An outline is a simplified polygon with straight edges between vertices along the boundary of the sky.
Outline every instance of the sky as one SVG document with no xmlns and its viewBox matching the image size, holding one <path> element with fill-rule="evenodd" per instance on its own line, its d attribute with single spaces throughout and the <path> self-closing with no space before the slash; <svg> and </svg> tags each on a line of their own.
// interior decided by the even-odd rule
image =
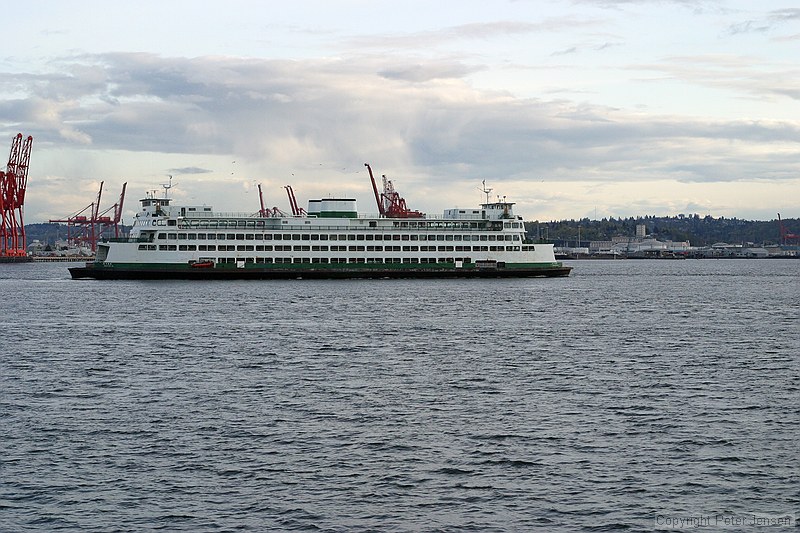
<svg viewBox="0 0 800 533">
<path fill-rule="evenodd" d="M 0 139 L 7 138 L 6 151 L 17 132 L 34 136 L 25 207 L 26 224 L 70 216 L 94 202 L 103 181 L 102 211 L 117 202 L 123 183 L 128 182 L 123 221 L 130 223 L 141 198 L 172 180 L 171 196 L 180 204 L 209 205 L 224 212 L 256 212 L 260 184 L 266 205 L 290 211 L 284 186 L 291 185 L 301 205 L 311 198 L 356 197 L 360 213 L 377 213 L 365 162 L 380 176 L 386 174 L 411 208 L 435 215 L 450 207 L 475 207 L 489 196 L 517 203 L 514 210 L 530 221 L 693 214 L 765 220 L 800 217 L 800 11 L 794 1 L 770 0 L 478 0 L 302 0 L 152 1 L 33 0 L 5 5 L 3 46 L 0 50 Z"/>
</svg>

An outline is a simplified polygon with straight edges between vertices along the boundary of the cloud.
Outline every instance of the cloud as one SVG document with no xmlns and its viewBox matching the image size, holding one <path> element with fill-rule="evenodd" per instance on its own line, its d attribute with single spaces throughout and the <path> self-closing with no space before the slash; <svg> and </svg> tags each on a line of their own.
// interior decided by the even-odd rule
<svg viewBox="0 0 800 533">
<path fill-rule="evenodd" d="M 63 60 L 58 71 L 26 80 L 20 87 L 30 96 L 0 103 L 0 111 L 13 110 L 13 125 L 62 154 L 80 147 L 85 160 L 105 154 L 126 154 L 153 183 L 167 173 L 205 176 L 196 190 L 217 197 L 213 184 L 230 188 L 255 179 L 250 176 L 272 176 L 271 192 L 295 172 L 309 194 L 347 190 L 364 181 L 363 162 L 370 161 L 379 174 L 385 172 L 404 189 L 419 186 L 428 199 L 451 193 L 447 184 L 488 179 L 519 183 L 628 183 L 655 180 L 689 183 L 727 183 L 758 178 L 789 180 L 800 174 L 800 125 L 790 121 L 712 120 L 670 115 L 643 115 L 591 104 L 517 97 L 474 89 L 460 74 L 470 68 L 455 60 L 413 64 L 383 58 L 287 61 L 218 57 L 168 58 L 145 54 L 104 54 Z M 720 73 L 706 73 L 708 58 L 694 62 L 676 59 L 661 68 L 710 84 Z M 55 174 L 60 165 L 55 162 L 47 173 Z M 743 89 L 756 91 L 751 80 Z M 71 76 L 68 88 L 60 85 Z"/>
<path fill-rule="evenodd" d="M 427 49 L 462 40 L 484 40 L 528 34 L 558 32 L 566 29 L 571 30 L 599 25 L 599 21 L 591 18 L 571 16 L 549 17 L 539 22 L 511 21 L 500 21 L 473 23 L 447 27 L 434 30 L 414 32 L 376 35 L 363 35 L 344 41 L 343 46 L 356 49 L 375 49 L 410 50 Z"/>
<path fill-rule="evenodd" d="M 187 174 L 191 175 L 204 174 L 212 173 L 214 171 L 207 169 L 195 167 L 183 167 L 181 168 L 174 168 L 167 170 L 171 174 L 178 175 Z"/>
<path fill-rule="evenodd" d="M 392 67 L 378 72 L 380 76 L 390 79 L 400 80 L 404 80 L 412 82 L 424 82 L 437 79 L 454 78 L 462 78 L 479 71 L 486 70 L 486 67 L 478 66 L 469 66 L 458 63 L 448 62 L 428 62 L 409 65 L 401 65 Z"/>
<path fill-rule="evenodd" d="M 732 24 L 728 27 L 727 32 L 729 35 L 733 35 L 753 33 L 766 33 L 785 23 L 800 21 L 800 8 L 787 8 L 769 11 L 761 20 L 748 20 Z"/>
<path fill-rule="evenodd" d="M 661 72 L 674 80 L 678 80 L 696 86 L 711 88 L 759 100 L 781 98 L 800 99 L 800 81 L 798 81 L 798 68 L 795 64 L 769 63 L 757 57 L 728 54 L 706 54 L 693 56 L 675 56 L 666 58 L 660 62 L 647 65 L 630 65 L 631 70 L 644 71 L 648 70 Z"/>
</svg>

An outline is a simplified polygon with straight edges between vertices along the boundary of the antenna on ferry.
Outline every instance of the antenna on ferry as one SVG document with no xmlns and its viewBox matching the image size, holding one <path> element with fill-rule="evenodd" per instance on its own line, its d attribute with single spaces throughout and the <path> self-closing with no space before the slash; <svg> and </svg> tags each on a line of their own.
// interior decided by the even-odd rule
<svg viewBox="0 0 800 533">
<path fill-rule="evenodd" d="M 173 186 L 172 181 L 173 177 L 172 175 L 168 175 L 169 180 L 169 184 L 161 184 L 164 189 L 164 199 L 168 198 L 169 188 L 170 190 Z"/>
<path fill-rule="evenodd" d="M 489 195 L 492 191 L 494 189 L 490 188 L 486 188 L 485 180 L 483 180 L 482 183 L 483 186 L 481 190 L 486 196 L 486 204 L 490 203 L 489 202 Z"/>
</svg>

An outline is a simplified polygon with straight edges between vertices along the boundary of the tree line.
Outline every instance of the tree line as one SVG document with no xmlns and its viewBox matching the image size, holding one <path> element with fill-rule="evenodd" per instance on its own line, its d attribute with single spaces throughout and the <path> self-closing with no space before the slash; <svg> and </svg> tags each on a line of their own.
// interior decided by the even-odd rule
<svg viewBox="0 0 800 533">
<path fill-rule="evenodd" d="M 610 241 L 614 237 L 636 237 L 636 225 L 645 225 L 647 235 L 662 241 L 689 241 L 692 246 L 708 246 L 718 242 L 733 244 L 751 243 L 764 245 L 781 244 L 781 236 L 778 221 L 755 221 L 732 218 L 705 216 L 695 214 L 667 217 L 648 216 L 621 218 L 604 218 L 600 220 L 592 220 L 588 218 L 545 222 L 526 222 L 526 229 L 529 240 L 554 242 L 558 245 L 577 246 L 580 231 L 580 244 L 587 247 L 590 241 Z M 800 219 L 784 219 L 783 224 L 789 234 L 800 234 Z"/>
</svg>

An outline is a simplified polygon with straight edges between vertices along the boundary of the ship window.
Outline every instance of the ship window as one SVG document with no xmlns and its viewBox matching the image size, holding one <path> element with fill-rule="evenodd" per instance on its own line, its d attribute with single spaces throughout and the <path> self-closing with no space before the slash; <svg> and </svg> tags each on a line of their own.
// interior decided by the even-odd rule
<svg viewBox="0 0 800 533">
<path fill-rule="evenodd" d="M 356 235 L 353 235 L 351 234 L 347 236 L 347 240 L 356 240 Z"/>
<path fill-rule="evenodd" d="M 310 235 L 305 233 L 301 235 L 303 241 L 304 240 L 310 240 Z"/>
<path fill-rule="evenodd" d="M 321 235 L 320 236 L 320 240 L 324 241 L 329 240 L 328 238 L 329 236 L 325 234 Z"/>
<path fill-rule="evenodd" d="M 177 235 L 177 239 L 180 240 L 186 240 L 187 236 L 187 234 L 185 233 L 178 233 Z"/>
<path fill-rule="evenodd" d="M 167 234 L 165 233 L 158 233 L 158 239 L 162 239 L 162 240 L 167 238 Z"/>
<path fill-rule="evenodd" d="M 245 240 L 245 235 L 243 234 L 236 234 L 236 240 Z"/>
<path fill-rule="evenodd" d="M 175 226 L 177 225 L 177 221 L 175 220 L 167 220 L 167 226 Z"/>
<path fill-rule="evenodd" d="M 255 238 L 256 237 L 252 234 L 246 234 L 245 236 L 245 240 L 254 240 Z"/>
<path fill-rule="evenodd" d="M 291 236 L 292 240 L 301 240 L 301 235 L 299 234 L 294 234 Z"/>
<path fill-rule="evenodd" d="M 273 238 L 272 234 L 264 234 L 263 236 L 263 240 L 273 240 Z"/>
<path fill-rule="evenodd" d="M 256 234 L 252 237 L 256 240 L 263 240 L 263 234 L 257 233 L 259 234 Z"/>
<path fill-rule="evenodd" d="M 356 235 L 356 240 L 361 240 L 361 241 L 365 240 L 365 236 L 363 234 L 360 234 Z"/>
<path fill-rule="evenodd" d="M 319 235 L 315 234 L 311 234 L 310 236 L 310 240 L 314 241 L 319 240 Z"/>
</svg>

